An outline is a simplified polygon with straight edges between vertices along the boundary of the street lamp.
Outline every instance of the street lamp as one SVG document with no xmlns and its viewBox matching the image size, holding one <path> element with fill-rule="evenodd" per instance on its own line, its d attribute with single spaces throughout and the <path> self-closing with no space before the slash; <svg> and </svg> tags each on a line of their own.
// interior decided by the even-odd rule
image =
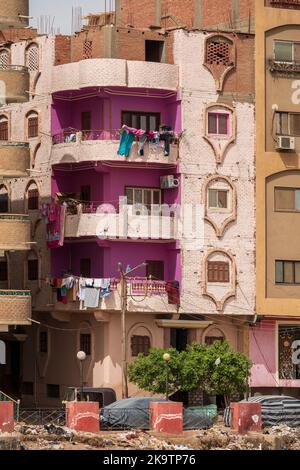
<svg viewBox="0 0 300 470">
<path fill-rule="evenodd" d="M 168 382 L 169 378 L 169 363 L 171 359 L 171 357 L 169 353 L 165 353 L 163 356 L 163 359 L 165 363 L 166 379 L 166 401 L 169 401 L 169 386 Z"/>
<path fill-rule="evenodd" d="M 86 353 L 83 351 L 79 351 L 77 354 L 77 359 L 79 360 L 80 366 L 80 386 L 81 390 L 80 395 L 80 401 L 83 401 L 83 364 L 86 359 Z"/>
</svg>

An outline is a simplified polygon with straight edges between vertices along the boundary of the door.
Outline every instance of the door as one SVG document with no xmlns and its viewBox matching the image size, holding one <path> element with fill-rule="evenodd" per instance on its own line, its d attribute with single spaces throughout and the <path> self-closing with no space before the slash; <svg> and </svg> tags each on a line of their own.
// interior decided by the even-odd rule
<svg viewBox="0 0 300 470">
<path fill-rule="evenodd" d="M 82 112 L 81 115 L 81 130 L 84 131 L 88 131 L 92 130 L 91 127 L 91 112 L 89 111 L 87 112 Z"/>
<path fill-rule="evenodd" d="M 151 278 L 150 277 L 154 280 L 164 280 L 164 262 L 162 261 L 146 261 L 147 265 L 146 274 L 147 278 Z"/>
</svg>

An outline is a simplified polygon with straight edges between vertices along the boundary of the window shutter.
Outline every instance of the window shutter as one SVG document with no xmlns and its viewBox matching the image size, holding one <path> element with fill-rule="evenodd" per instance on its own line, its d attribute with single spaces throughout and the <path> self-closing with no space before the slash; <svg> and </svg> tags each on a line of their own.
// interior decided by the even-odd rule
<svg viewBox="0 0 300 470">
<path fill-rule="evenodd" d="M 3 141 L 8 141 L 8 121 L 6 120 L 4 120 L 0 122 L 0 140 Z"/>
</svg>

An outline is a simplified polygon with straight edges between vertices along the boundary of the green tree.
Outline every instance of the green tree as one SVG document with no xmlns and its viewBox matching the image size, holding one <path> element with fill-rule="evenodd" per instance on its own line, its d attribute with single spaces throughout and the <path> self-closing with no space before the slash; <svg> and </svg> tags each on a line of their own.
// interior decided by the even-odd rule
<svg viewBox="0 0 300 470">
<path fill-rule="evenodd" d="M 129 365 L 128 372 L 129 378 L 131 382 L 136 384 L 139 388 L 154 393 L 165 393 L 166 389 L 166 365 L 163 359 L 164 353 L 169 353 L 171 358 L 168 364 L 168 376 L 169 390 L 170 394 L 180 391 L 193 391 L 201 388 L 211 395 L 224 395 L 226 404 L 228 404 L 232 395 L 242 393 L 246 391 L 248 382 L 248 378 L 250 374 L 251 362 L 246 356 L 233 350 L 227 342 L 216 341 L 213 345 L 208 346 L 195 343 L 188 347 L 186 351 L 179 352 L 172 348 L 167 350 L 159 349 L 151 349 L 148 357 L 140 353 L 135 361 Z"/>
<path fill-rule="evenodd" d="M 201 366 L 198 373 L 200 386 L 210 395 L 224 395 L 226 405 L 228 406 L 232 395 L 241 394 L 247 391 L 248 385 L 248 379 L 250 375 L 250 371 L 252 364 L 247 356 L 232 349 L 227 342 L 216 341 L 212 345 L 204 347 L 194 343 L 189 349 L 189 354 L 201 357 Z"/>
</svg>

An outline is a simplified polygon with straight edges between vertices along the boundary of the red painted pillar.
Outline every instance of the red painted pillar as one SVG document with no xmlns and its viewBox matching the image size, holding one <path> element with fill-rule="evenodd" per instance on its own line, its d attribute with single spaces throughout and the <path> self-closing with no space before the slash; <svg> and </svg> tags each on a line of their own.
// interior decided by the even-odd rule
<svg viewBox="0 0 300 470">
<path fill-rule="evenodd" d="M 67 427 L 76 431 L 96 433 L 100 431 L 99 402 L 66 402 Z"/>
<path fill-rule="evenodd" d="M 14 431 L 14 407 L 13 402 L 9 401 L 7 402 L 0 402 L 0 432 L 13 433 Z"/>
<path fill-rule="evenodd" d="M 238 403 L 233 403 L 230 405 L 231 411 L 231 427 L 239 432 L 239 434 L 245 434 L 250 431 L 262 432 L 262 420 L 261 403 L 241 402 Z"/>
<path fill-rule="evenodd" d="M 175 434 L 183 434 L 183 404 L 176 402 L 150 402 L 150 429 L 156 431 L 160 433 Z"/>
</svg>

